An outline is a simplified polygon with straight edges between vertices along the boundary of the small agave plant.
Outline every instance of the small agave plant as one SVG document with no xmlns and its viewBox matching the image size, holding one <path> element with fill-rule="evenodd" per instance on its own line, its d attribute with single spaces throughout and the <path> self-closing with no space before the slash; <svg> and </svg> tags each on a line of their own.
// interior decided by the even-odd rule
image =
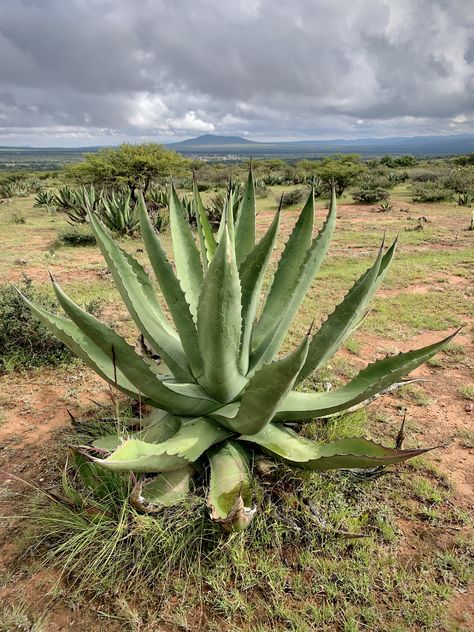
<svg viewBox="0 0 474 632">
<path fill-rule="evenodd" d="M 139 200 L 140 227 L 148 256 L 173 322 L 165 314 L 155 289 L 142 265 L 115 243 L 93 212 L 89 217 L 90 224 L 125 304 L 141 335 L 141 354 L 112 329 L 71 301 L 53 279 L 55 293 L 68 318 L 54 315 L 25 299 L 37 317 L 104 379 L 124 393 L 157 409 L 137 432 L 111 435 L 97 440 L 86 454 L 95 468 L 137 474 L 130 502 L 149 512 L 183 500 L 189 492 L 193 473 L 208 464 L 208 503 L 211 517 L 229 531 L 245 529 L 253 517 L 251 470 L 252 456 L 262 452 L 293 466 L 317 470 L 340 468 L 374 468 L 400 462 L 422 453 L 423 449 L 407 450 L 385 447 L 365 438 L 346 438 L 322 444 L 300 436 L 286 424 L 331 416 L 363 403 L 394 384 L 446 345 L 452 337 L 417 350 L 382 359 L 368 366 L 346 385 L 326 392 L 299 392 L 295 387 L 332 358 L 340 346 L 359 324 L 394 255 L 395 243 L 385 252 L 383 243 L 377 257 L 315 334 L 309 331 L 297 348 L 284 358 L 278 355 L 291 324 L 327 252 L 336 221 L 336 201 L 334 191 L 325 223 L 313 238 L 314 196 L 310 195 L 285 246 L 262 306 L 260 300 L 264 278 L 277 237 L 282 211 L 278 211 L 264 236 L 256 243 L 255 185 L 251 171 L 235 221 L 233 217 L 233 194 L 230 190 L 218 232 L 214 235 L 195 185 L 194 200 L 199 248 L 175 190 L 171 186 L 169 211 L 175 263 L 173 267 L 150 221 L 143 198 Z"/>
</svg>

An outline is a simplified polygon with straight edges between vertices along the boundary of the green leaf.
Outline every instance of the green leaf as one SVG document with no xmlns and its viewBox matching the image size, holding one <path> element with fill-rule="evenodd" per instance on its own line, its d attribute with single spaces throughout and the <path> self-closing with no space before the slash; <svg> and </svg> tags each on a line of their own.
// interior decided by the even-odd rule
<svg viewBox="0 0 474 632">
<path fill-rule="evenodd" d="M 115 450 L 125 439 L 138 439 L 150 443 L 161 443 L 172 437 L 179 429 L 181 425 L 181 421 L 179 417 L 173 414 L 167 413 L 162 417 L 157 419 L 145 427 L 141 430 L 122 436 L 117 433 L 105 436 L 95 440 L 92 444 L 95 448 L 107 450 L 111 452 Z M 153 419 L 154 415 L 149 416 Z M 144 423 L 148 422 L 147 418 Z"/>
<path fill-rule="evenodd" d="M 193 375 L 198 378 L 203 372 L 202 360 L 199 351 L 196 326 L 183 290 L 177 278 L 151 222 L 147 212 L 143 197 L 140 193 L 138 205 L 142 235 L 149 259 L 176 327 L 185 353 L 189 362 Z"/>
<path fill-rule="evenodd" d="M 250 167 L 246 186 L 238 213 L 235 225 L 235 244 L 237 265 L 240 267 L 241 264 L 253 250 L 255 246 L 256 234 L 256 210 L 255 187 L 252 168 Z"/>
<path fill-rule="evenodd" d="M 346 410 L 359 403 L 363 402 L 397 382 L 401 378 L 428 360 L 452 340 L 457 333 L 456 331 L 445 339 L 419 349 L 400 354 L 377 361 L 371 364 L 346 385 L 328 392 L 314 393 L 291 392 L 281 405 L 275 418 L 279 420 L 302 420 L 331 415 Z"/>
<path fill-rule="evenodd" d="M 286 286 L 288 292 L 285 303 L 281 306 L 282 310 L 281 314 L 273 313 L 274 323 L 268 325 L 268 333 L 255 351 L 251 358 L 250 367 L 252 371 L 269 362 L 276 356 L 283 342 L 289 327 L 299 307 L 304 299 L 325 256 L 335 227 L 337 209 L 335 193 L 333 192 L 329 211 L 325 223 L 308 250 L 303 264 L 296 276 L 294 284 L 290 291 L 289 285 Z"/>
<path fill-rule="evenodd" d="M 74 303 L 61 289 L 54 281 L 53 286 L 59 302 L 66 313 L 83 333 L 108 357 L 113 369 L 114 359 L 116 367 L 152 405 L 176 413 L 194 415 L 207 412 L 214 407 L 207 397 L 203 400 L 198 397 L 179 394 L 168 388 L 166 380 L 161 380 L 148 363 L 144 361 L 126 341 L 112 329 Z"/>
<path fill-rule="evenodd" d="M 199 193 L 196 181 L 194 179 L 193 184 L 193 200 L 201 246 L 202 256 L 204 268 L 207 269 L 208 265 L 212 259 L 217 248 L 217 244 Z"/>
<path fill-rule="evenodd" d="M 283 251 L 259 320 L 254 328 L 252 339 L 252 348 L 254 352 L 266 336 L 269 330 L 280 317 L 288 305 L 288 298 L 292 293 L 298 279 L 299 272 L 305 260 L 307 252 L 311 244 L 315 210 L 314 203 L 314 195 L 311 193 L 288 240 Z"/>
<path fill-rule="evenodd" d="M 68 464 L 67 460 L 62 472 L 61 479 L 63 492 L 70 502 L 77 506 L 82 506 L 84 502 L 84 498 L 74 487 L 71 483 L 69 479 L 68 470 Z"/>
<path fill-rule="evenodd" d="M 95 497 L 103 499 L 110 499 L 116 497 L 117 491 L 120 486 L 120 481 L 116 473 L 104 470 L 94 463 L 91 463 L 89 459 L 77 449 L 73 448 L 72 453 L 76 470 L 79 477 L 86 488 L 93 492 Z M 126 486 L 126 481 L 122 481 L 122 486 Z"/>
<path fill-rule="evenodd" d="M 241 295 L 240 282 L 232 244 L 226 229 L 209 266 L 202 288 L 198 310 L 198 332 L 199 346 L 204 366 L 204 374 L 198 381 L 204 389 L 220 402 L 226 403 L 232 400 L 246 384 L 246 380 L 239 371 L 239 358 L 241 327 Z"/>
<path fill-rule="evenodd" d="M 105 352 L 79 329 L 72 321 L 49 312 L 29 300 L 19 292 L 21 297 L 38 319 L 81 359 L 106 381 L 134 399 L 140 399 L 140 393 L 122 372 L 118 366 L 114 372 L 114 367 L 109 355 Z"/>
<path fill-rule="evenodd" d="M 147 341 L 156 353 L 161 356 L 175 377 L 186 380 L 191 378 L 191 372 L 180 341 L 164 314 L 148 277 L 139 262 L 119 248 L 111 237 L 107 233 L 94 215 L 90 214 L 89 221 L 103 255 L 107 263 L 119 291 L 130 314 Z"/>
<path fill-rule="evenodd" d="M 175 435 L 163 442 L 157 443 L 150 443 L 136 439 L 130 439 L 121 444 L 111 455 L 104 459 L 92 458 L 93 462 L 108 470 L 117 471 L 152 472 L 172 471 L 183 468 L 187 463 L 196 461 L 209 447 L 229 437 L 232 433 L 221 427 L 213 420 L 204 417 L 200 417 L 188 421 L 184 421 Z"/>
<path fill-rule="evenodd" d="M 141 511 L 148 513 L 153 513 L 159 511 L 164 507 L 169 507 L 177 504 L 183 501 L 187 496 L 190 490 L 191 479 L 194 472 L 192 466 L 188 465 L 180 469 L 162 473 L 152 479 L 139 480 L 134 487 L 130 496 L 130 503 Z"/>
<path fill-rule="evenodd" d="M 260 368 L 253 376 L 243 392 L 240 402 L 232 403 L 216 411 L 211 416 L 230 429 L 241 434 L 251 434 L 259 432 L 268 423 L 272 420 L 276 412 L 290 391 L 300 370 L 305 361 L 308 349 L 309 339 L 305 338 L 301 345 L 285 358 Z"/>
<path fill-rule="evenodd" d="M 242 295 L 242 331 L 240 361 L 240 370 L 244 375 L 248 372 L 250 345 L 253 326 L 262 286 L 266 269 L 271 257 L 280 223 L 281 209 L 279 209 L 265 235 L 250 253 L 240 267 L 239 272 L 241 281 Z"/>
<path fill-rule="evenodd" d="M 169 199 L 170 224 L 176 270 L 177 275 L 180 281 L 192 314 L 196 318 L 200 290 L 203 280 L 203 271 L 199 252 L 190 226 L 186 219 L 184 210 L 175 190 L 172 184 Z"/>
<path fill-rule="evenodd" d="M 248 454 L 237 442 L 228 441 L 212 449 L 207 452 L 210 464 L 210 489 L 207 501 L 210 509 L 211 519 L 220 524 L 227 531 L 240 531 L 247 528 L 256 510 L 250 508 L 252 497 L 251 483 Z"/>
<path fill-rule="evenodd" d="M 295 465 L 314 470 L 324 470 L 344 468 L 368 468 L 393 464 L 412 458 L 427 451 L 427 449 L 404 450 L 388 448 L 363 438 L 347 438 L 325 443 L 319 443 L 300 436 L 289 429 L 275 424 L 269 424 L 260 433 L 249 436 L 242 436 L 241 440 L 258 445 L 272 455 L 278 457 L 291 465 Z"/>
<path fill-rule="evenodd" d="M 380 284 L 387 269 L 394 256 L 396 244 L 396 240 L 383 257 L 383 242 L 374 265 L 362 275 L 347 294 L 344 299 L 328 317 L 319 330 L 313 337 L 310 344 L 307 359 L 298 378 L 298 382 L 302 380 L 329 361 L 337 351 L 341 345 L 360 323 L 366 311 L 368 305 Z"/>
</svg>

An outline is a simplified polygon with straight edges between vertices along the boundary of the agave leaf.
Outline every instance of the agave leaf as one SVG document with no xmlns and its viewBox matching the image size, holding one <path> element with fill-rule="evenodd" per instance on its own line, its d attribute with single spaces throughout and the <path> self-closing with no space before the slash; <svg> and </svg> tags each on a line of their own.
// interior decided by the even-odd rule
<svg viewBox="0 0 474 632">
<path fill-rule="evenodd" d="M 282 306 L 281 315 L 273 314 L 274 322 L 269 328 L 269 332 L 251 357 L 250 370 L 252 371 L 269 362 L 276 356 L 294 317 L 312 283 L 327 252 L 335 225 L 337 211 L 335 193 L 333 192 L 329 211 L 324 225 L 312 243 L 306 254 L 305 260 L 296 277 L 296 281 L 291 291 L 286 297 L 286 304 Z"/>
<path fill-rule="evenodd" d="M 233 244 L 234 242 L 234 229 L 233 202 L 232 181 L 230 181 L 227 194 L 224 199 L 223 211 L 216 237 L 216 243 L 219 244 L 227 228 L 228 235 Z"/>
<path fill-rule="evenodd" d="M 140 393 L 135 386 L 122 372 L 118 366 L 114 367 L 109 355 L 105 352 L 79 329 L 71 320 L 58 316 L 31 302 L 19 292 L 21 297 L 38 319 L 42 322 L 65 344 L 81 359 L 106 381 L 134 399 L 140 399 Z"/>
<path fill-rule="evenodd" d="M 161 443 L 172 437 L 179 429 L 181 425 L 181 421 L 179 417 L 170 413 L 166 413 L 164 417 L 158 418 L 149 425 L 139 431 L 130 434 L 125 438 L 133 439 L 138 439 L 150 443 Z M 95 448 L 102 449 L 112 452 L 126 439 L 116 432 L 115 434 L 107 435 L 95 440 L 92 444 Z"/>
<path fill-rule="evenodd" d="M 129 439 L 122 443 L 111 455 L 104 459 L 92 458 L 93 462 L 98 464 L 106 469 L 115 471 L 152 472 L 172 471 L 180 469 L 189 463 L 196 461 L 209 447 L 229 437 L 232 433 L 221 427 L 213 420 L 204 417 L 200 417 L 183 422 L 177 433 L 165 441 L 158 443 L 150 443 L 137 439 Z"/>
<path fill-rule="evenodd" d="M 199 252 L 190 226 L 185 217 L 185 213 L 181 202 L 172 184 L 169 199 L 170 224 L 176 269 L 177 275 L 180 281 L 192 314 L 196 318 L 199 295 L 203 279 L 203 271 Z"/>
<path fill-rule="evenodd" d="M 259 445 L 267 452 L 291 464 L 314 470 L 325 470 L 343 468 L 368 468 L 397 463 L 414 457 L 425 452 L 430 449 L 401 450 L 385 447 L 365 438 L 347 438 L 325 443 L 316 442 L 300 436 L 289 429 L 272 423 L 267 425 L 260 433 L 249 436 L 242 436 L 241 440 Z"/>
<path fill-rule="evenodd" d="M 200 414 L 206 412 L 213 408 L 210 398 L 200 388 L 200 393 L 188 394 L 179 394 L 167 387 L 168 382 L 159 378 L 148 363 L 143 360 L 125 340 L 112 329 L 74 303 L 61 289 L 54 281 L 53 286 L 59 302 L 67 314 L 77 326 L 91 341 L 97 345 L 108 358 L 113 368 L 113 363 L 120 369 L 122 373 L 150 403 L 166 410 L 183 414 Z M 201 394 L 205 395 L 205 400 L 195 396 Z"/>
<path fill-rule="evenodd" d="M 279 420 L 301 420 L 331 415 L 347 409 L 366 400 L 385 389 L 428 360 L 452 340 L 458 332 L 456 331 L 445 339 L 419 349 L 400 354 L 377 361 L 371 364 L 347 384 L 341 387 L 328 392 L 318 393 L 305 393 L 292 391 L 283 402 L 278 411 L 275 418 Z"/>
<path fill-rule="evenodd" d="M 252 168 L 250 168 L 247 182 L 236 220 L 235 227 L 235 243 L 237 264 L 240 268 L 241 264 L 253 250 L 255 246 L 256 234 L 256 210 L 255 187 Z"/>
<path fill-rule="evenodd" d="M 315 210 L 313 191 L 308 199 L 288 240 L 281 256 L 266 299 L 260 318 L 254 328 L 252 339 L 252 351 L 256 349 L 267 335 L 269 328 L 274 326 L 275 320 L 278 320 L 288 305 L 288 299 L 291 295 L 298 279 L 299 271 L 305 260 L 307 252 L 311 244 Z"/>
<path fill-rule="evenodd" d="M 235 234 L 234 215 L 233 211 L 234 207 L 234 192 L 231 180 L 229 184 L 229 190 L 225 200 L 225 211 L 224 215 L 225 219 L 225 225 L 227 229 L 230 240 L 235 244 Z M 235 253 L 235 247 L 234 250 Z"/>
<path fill-rule="evenodd" d="M 168 472 L 163 472 L 152 479 L 138 481 L 131 492 L 130 499 L 131 504 L 141 511 L 148 513 L 155 513 L 166 507 L 172 506 L 181 502 L 186 498 L 190 490 L 190 486 L 192 475 L 194 471 L 191 465 L 187 465 L 181 469 Z"/>
<path fill-rule="evenodd" d="M 200 239 L 203 262 L 204 268 L 207 269 L 208 265 L 212 259 L 217 248 L 217 244 L 199 193 L 196 181 L 194 179 L 193 186 L 193 199 L 198 231 Z"/>
<path fill-rule="evenodd" d="M 72 453 L 76 469 L 80 479 L 85 487 L 92 491 L 95 497 L 105 499 L 109 499 L 115 497 L 117 492 L 117 473 L 106 471 L 93 463 L 80 452 L 76 449 L 72 449 Z"/>
<path fill-rule="evenodd" d="M 253 434 L 258 432 L 270 422 L 292 387 L 299 372 L 305 361 L 308 349 L 309 339 L 305 338 L 301 345 L 285 358 L 260 368 L 253 376 L 243 392 L 240 403 L 232 403 L 210 414 L 216 419 L 223 425 L 240 434 Z"/>
<path fill-rule="evenodd" d="M 154 271 L 176 327 L 185 353 L 188 359 L 193 375 L 197 377 L 201 375 L 203 370 L 201 357 L 199 351 L 196 328 L 190 308 L 180 283 L 176 276 L 149 218 L 143 197 L 140 193 L 138 205 L 142 235 L 149 259 Z"/>
<path fill-rule="evenodd" d="M 237 442 L 227 441 L 219 446 L 210 449 L 207 453 L 210 464 L 210 489 L 207 501 L 210 511 L 211 519 L 220 524 L 227 531 L 241 531 L 248 526 L 256 510 L 250 508 L 252 500 L 249 461 L 247 453 Z"/>
<path fill-rule="evenodd" d="M 226 230 L 225 230 L 205 277 L 199 302 L 198 313 L 198 332 L 199 346 L 204 366 L 204 373 L 199 382 L 213 397 L 224 403 L 231 401 L 245 386 L 246 381 L 239 371 L 239 354 L 241 330 L 241 293 L 239 277 L 232 243 Z"/>
<path fill-rule="evenodd" d="M 193 383 L 180 382 L 173 379 L 166 378 L 163 381 L 167 388 L 172 391 L 190 398 L 195 398 L 205 400 L 212 402 L 213 409 L 215 409 L 215 405 L 219 405 L 200 385 Z"/>
<path fill-rule="evenodd" d="M 272 223 L 264 236 L 247 257 L 240 267 L 239 272 L 241 281 L 242 295 L 242 333 L 240 359 L 240 370 L 244 375 L 248 372 L 250 345 L 253 326 L 265 272 L 273 250 L 280 223 L 281 211 L 281 207 L 276 214 Z"/>
<path fill-rule="evenodd" d="M 94 214 L 90 214 L 89 221 L 103 255 L 113 276 L 114 280 L 130 314 L 143 335 L 158 355 L 163 358 L 166 364 L 175 376 L 181 379 L 190 379 L 191 373 L 181 343 L 164 315 L 154 290 L 142 266 L 128 254 L 121 250 L 106 232 Z"/>
<path fill-rule="evenodd" d="M 383 257 L 383 242 L 374 265 L 362 275 L 347 294 L 344 299 L 329 316 L 317 333 L 313 337 L 310 344 L 307 359 L 298 378 L 298 382 L 302 380 L 329 361 L 337 351 L 344 341 L 360 323 L 368 305 L 380 284 L 386 271 L 394 256 L 396 245 L 396 240 Z"/>
</svg>

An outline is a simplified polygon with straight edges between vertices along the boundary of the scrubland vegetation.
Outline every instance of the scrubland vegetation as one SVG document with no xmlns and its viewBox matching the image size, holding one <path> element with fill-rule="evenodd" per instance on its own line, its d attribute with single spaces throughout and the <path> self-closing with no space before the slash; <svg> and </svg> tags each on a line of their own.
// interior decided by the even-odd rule
<svg viewBox="0 0 474 632">
<path fill-rule="evenodd" d="M 156 146 L 124 147 L 88 155 L 84 162 L 40 175 L 22 171 L 0 174 L 0 221 L 2 229 L 0 307 L 0 396 L 2 552 L 0 630 L 108 629 L 113 630 L 469 630 L 473 624 L 473 452 L 474 312 L 472 204 L 474 189 L 473 156 L 427 160 L 388 156 L 366 161 L 352 155 L 288 163 L 277 159 L 252 162 L 255 187 L 246 188 L 248 165 L 185 160 Z M 155 286 L 163 296 L 163 323 L 174 320 L 186 360 L 153 338 L 143 310 L 157 310 L 150 297 Z M 182 460 L 153 478 L 168 438 L 181 426 L 175 416 L 207 415 L 206 429 L 193 437 L 191 425 L 171 459 Z M 160 401 L 158 347 L 162 362 L 175 363 L 176 381 L 156 438 L 146 419 Z M 247 383 L 237 384 L 242 375 L 249 379 L 246 415 L 229 411 Z M 233 319 L 241 307 L 249 336 L 232 338 Z M 282 405 L 290 389 L 312 401 L 306 408 Z M 304 463 L 325 470 L 324 459 L 334 460 L 340 471 L 311 471 L 289 466 Z M 426 360 L 411 376 L 418 381 L 378 395 Z M 272 417 L 293 422 L 280 444 Z M 419 447 L 439 447 L 391 470 L 388 464 L 413 456 Z M 72 330 L 62 318 L 57 300 L 80 329 Z M 36 305 L 37 320 L 10 283 Z M 313 248 L 319 255 L 300 273 L 305 254 Z M 204 270 L 203 288 L 196 287 L 197 260 Z M 140 454 L 147 437 L 161 449 Z M 254 189 L 257 213 L 255 234 L 250 211 Z M 48 269 L 73 302 L 50 284 Z M 359 372 L 376 360 L 375 378 Z M 223 216 L 228 221 L 217 242 L 214 237 Z M 455 339 L 431 348 L 463 325 Z M 256 298 L 269 291 L 271 310 Z M 331 454 L 313 452 L 315 445 L 333 447 Z M 170 175 L 177 193 L 169 204 Z M 425 350 L 414 356 L 398 356 L 418 347 Z M 69 352 L 70 336 L 82 361 Z M 337 195 L 337 208 L 330 202 L 332 185 Z M 109 381 L 110 387 L 93 373 L 91 366 Z M 156 271 L 159 284 L 144 278 Z M 338 215 L 332 243 L 327 238 Z M 388 248 L 398 234 L 397 252 Z M 123 340 L 137 347 L 133 356 Z M 387 245 L 378 252 L 385 231 Z"/>
</svg>

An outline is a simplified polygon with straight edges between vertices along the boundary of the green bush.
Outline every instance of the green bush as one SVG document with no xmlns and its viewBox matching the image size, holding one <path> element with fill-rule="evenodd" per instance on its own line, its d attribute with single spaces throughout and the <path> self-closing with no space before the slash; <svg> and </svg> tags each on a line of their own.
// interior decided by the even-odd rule
<svg viewBox="0 0 474 632">
<path fill-rule="evenodd" d="M 6 284 L 0 286 L 0 373 L 20 368 L 28 369 L 46 365 L 58 365 L 72 361 L 75 355 L 61 342 L 38 320 L 20 297 L 14 286 Z M 54 302 L 45 294 L 33 287 L 33 282 L 25 276 L 19 288 L 22 293 L 29 298 L 40 302 L 50 311 L 54 311 Z"/>
<path fill-rule="evenodd" d="M 299 188 L 285 193 L 284 192 L 281 198 L 281 204 L 283 208 L 289 207 L 297 204 L 301 203 L 303 199 L 307 193 L 305 189 Z"/>
<path fill-rule="evenodd" d="M 72 247 L 95 245 L 96 241 L 88 225 L 79 225 L 70 228 L 66 228 L 60 231 L 59 231 L 57 239 L 55 243 L 55 247 L 68 246 L 74 246 Z"/>
<path fill-rule="evenodd" d="M 361 188 L 356 190 L 352 192 L 352 196 L 355 202 L 359 204 L 371 204 L 384 201 L 389 198 L 389 191 L 383 188 L 377 186 L 372 188 Z"/>
<path fill-rule="evenodd" d="M 427 183 L 413 185 L 412 190 L 412 201 L 416 203 L 424 203 L 450 201 L 453 197 L 453 190 L 445 188 L 437 184 L 426 182 Z"/>
</svg>

